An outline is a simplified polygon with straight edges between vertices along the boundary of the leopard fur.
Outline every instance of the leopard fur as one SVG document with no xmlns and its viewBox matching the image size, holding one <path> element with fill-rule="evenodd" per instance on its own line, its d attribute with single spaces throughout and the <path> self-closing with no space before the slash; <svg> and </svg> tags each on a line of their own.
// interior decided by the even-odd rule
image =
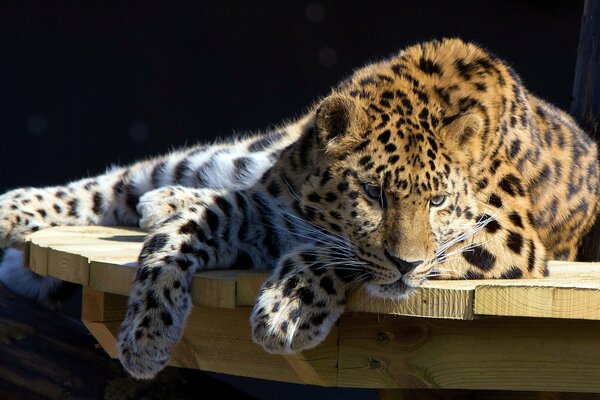
<svg viewBox="0 0 600 400">
<path fill-rule="evenodd" d="M 27 234 L 49 225 L 140 224 L 151 231 L 144 244 L 126 315 L 118 337 L 118 353 L 123 366 L 136 378 L 151 378 L 168 363 L 170 351 L 180 338 L 191 307 L 190 287 L 193 274 L 201 269 L 270 267 L 274 270 L 260 291 L 251 318 L 253 339 L 272 353 L 294 353 L 320 344 L 344 309 L 346 288 L 362 282 L 371 295 L 402 300 L 428 279 L 536 278 L 548 275 L 547 259 L 574 260 L 582 236 L 591 228 L 598 211 L 598 165 L 596 144 L 578 127 L 571 117 L 528 92 L 515 72 L 506 63 L 475 45 L 454 38 L 414 45 L 382 61 L 362 67 L 297 120 L 265 134 L 221 144 L 181 151 L 60 187 L 15 190 L 0 197 L 0 244 L 20 249 Z"/>
</svg>

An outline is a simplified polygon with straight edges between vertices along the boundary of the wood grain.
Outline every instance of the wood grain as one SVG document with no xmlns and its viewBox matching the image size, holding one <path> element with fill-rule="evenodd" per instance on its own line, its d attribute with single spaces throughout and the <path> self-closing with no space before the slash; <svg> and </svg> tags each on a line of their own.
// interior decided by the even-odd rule
<svg viewBox="0 0 600 400">
<path fill-rule="evenodd" d="M 351 291 L 348 296 L 347 307 L 349 311 L 449 319 L 471 319 L 478 315 L 522 316 L 548 318 L 589 319 L 600 320 L 600 263 L 579 263 L 550 261 L 551 278 L 528 280 L 439 281 L 428 282 L 406 301 L 397 301 L 377 299 L 368 296 L 361 287 Z M 43 230 L 30 236 L 30 263 L 36 271 L 109 293 L 127 295 L 134 277 L 137 259 L 145 234 L 138 229 L 98 227 L 62 227 Z M 268 275 L 269 271 L 208 271 L 195 275 L 192 286 L 193 304 L 231 309 L 237 306 L 252 306 L 261 285 Z"/>
<path fill-rule="evenodd" d="M 600 339 L 598 322 L 549 319 L 490 318 L 470 321 L 457 321 L 370 315 L 362 313 L 349 313 L 341 316 L 338 386 L 384 388 L 410 388 L 522 390 L 569 392 L 600 392 Z"/>
</svg>

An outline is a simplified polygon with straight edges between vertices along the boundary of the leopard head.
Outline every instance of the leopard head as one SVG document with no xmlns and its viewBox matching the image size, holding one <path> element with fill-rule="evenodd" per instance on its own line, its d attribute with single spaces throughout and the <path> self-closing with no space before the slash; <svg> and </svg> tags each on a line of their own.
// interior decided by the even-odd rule
<svg viewBox="0 0 600 400">
<path fill-rule="evenodd" d="M 445 86 L 423 71 L 423 58 L 421 54 L 414 61 L 408 56 L 362 70 L 319 104 L 315 116 L 315 133 L 321 150 L 316 161 L 317 167 L 301 188 L 303 209 L 311 221 L 338 238 L 346 239 L 354 260 L 348 264 L 361 272 L 356 279 L 365 281 L 369 292 L 375 296 L 396 298 L 405 296 L 427 279 L 433 277 L 460 278 L 474 272 L 468 263 L 454 263 L 452 269 L 445 269 L 448 260 L 473 248 L 472 235 L 484 229 L 492 233 L 494 226 L 488 203 L 495 200 L 484 197 L 481 191 L 487 177 L 479 176 L 486 154 L 486 147 L 492 145 L 489 132 L 493 130 L 496 117 L 475 89 L 466 88 L 462 81 L 445 77 Z M 480 74 L 479 84 L 491 88 L 498 85 L 496 77 Z M 342 247 L 343 241 L 335 239 L 331 242 Z"/>
</svg>

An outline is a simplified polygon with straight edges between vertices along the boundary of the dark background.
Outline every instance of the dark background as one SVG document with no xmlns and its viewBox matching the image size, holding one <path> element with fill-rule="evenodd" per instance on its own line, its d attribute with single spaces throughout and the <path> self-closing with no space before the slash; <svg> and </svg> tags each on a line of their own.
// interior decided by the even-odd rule
<svg viewBox="0 0 600 400">
<path fill-rule="evenodd" d="M 564 108 L 569 108 L 583 1 L 415 1 L 378 2 L 322 1 L 235 2 L 129 2 L 93 4 L 87 1 L 66 5 L 60 2 L 0 2 L 0 191 L 24 185 L 50 185 L 102 172 L 108 163 L 124 164 L 169 149 L 249 130 L 258 130 L 298 114 L 356 67 L 385 56 L 411 43 L 446 36 L 457 36 L 480 43 L 513 65 L 531 91 Z M 238 385 L 255 387 L 251 391 L 265 398 L 277 398 L 288 385 L 266 385 L 260 381 L 240 380 Z M 293 390 L 286 390 L 289 399 L 326 394 L 328 399 L 349 398 L 349 392 Z M 357 397 L 365 396 L 366 392 L 352 392 Z"/>
<path fill-rule="evenodd" d="M 451 36 L 477 41 L 512 64 L 533 92 L 564 108 L 569 106 L 583 1 L 417 1 L 378 2 L 320 2 L 234 2 L 125 2 L 113 3 L 73 2 L 68 6 L 60 2 L 0 2 L 0 191 L 24 185 L 50 185 L 102 172 L 109 163 L 125 164 L 169 149 L 249 130 L 258 130 L 296 115 L 358 66 L 385 56 L 405 46 L 422 40 Z"/>
</svg>

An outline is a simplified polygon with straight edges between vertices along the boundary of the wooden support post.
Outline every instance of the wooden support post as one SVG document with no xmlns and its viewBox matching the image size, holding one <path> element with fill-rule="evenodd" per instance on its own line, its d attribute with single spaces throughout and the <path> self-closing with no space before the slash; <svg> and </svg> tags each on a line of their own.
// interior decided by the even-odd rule
<svg viewBox="0 0 600 400">
<path fill-rule="evenodd" d="M 585 131 L 589 133 L 596 141 L 600 142 L 600 128 L 599 124 L 600 118 L 600 1 L 594 0 L 586 0 L 583 13 L 573 91 L 573 98 L 570 111 Z M 583 261 L 600 261 L 600 220 L 595 225 L 584 239 L 579 252 L 579 259 Z"/>
</svg>

